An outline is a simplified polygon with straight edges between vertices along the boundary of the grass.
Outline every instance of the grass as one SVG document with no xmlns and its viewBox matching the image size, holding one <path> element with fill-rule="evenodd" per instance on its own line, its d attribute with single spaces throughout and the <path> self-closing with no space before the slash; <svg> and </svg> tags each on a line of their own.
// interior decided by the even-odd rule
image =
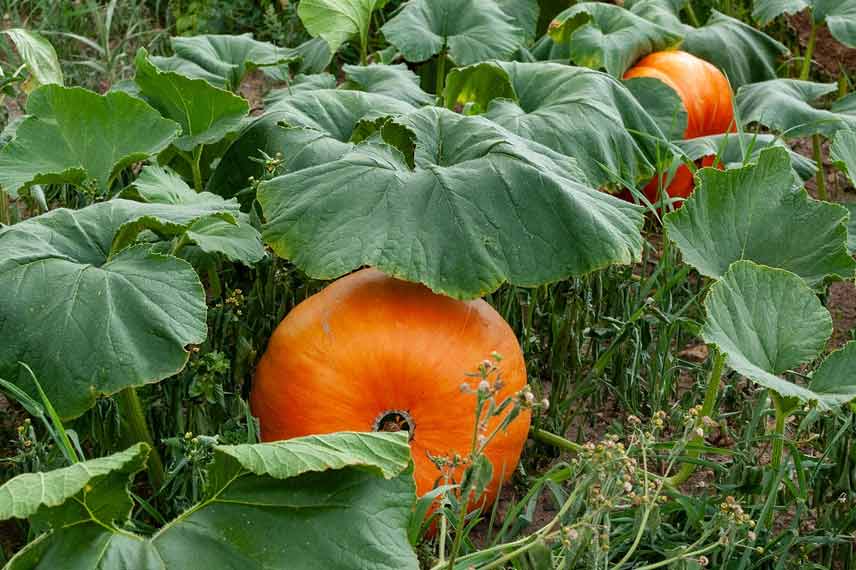
<svg viewBox="0 0 856 570">
<path fill-rule="evenodd" d="M 785 457 L 778 471 L 771 468 L 773 406 L 765 393 L 731 375 L 724 375 L 714 422 L 708 425 L 692 411 L 702 402 L 712 363 L 697 339 L 707 281 L 682 264 L 678 253 L 651 228 L 641 264 L 618 267 L 532 290 L 506 286 L 487 298 L 511 325 L 521 341 L 537 399 L 548 398 L 550 406 L 535 413 L 533 428 L 565 437 L 533 440 L 501 501 L 504 514 L 494 527 L 461 519 L 453 508 L 448 523 L 458 559 L 485 568 L 540 568 L 547 545 L 562 544 L 561 556 L 568 568 L 650 568 L 668 558 L 673 569 L 707 567 L 736 569 L 849 568 L 856 566 L 856 429 L 853 409 L 829 416 L 799 409 L 785 429 Z M 139 503 L 133 522 L 144 533 L 181 512 L 201 495 L 213 443 L 257 442 L 258 429 L 246 403 L 252 370 L 275 326 L 290 309 L 324 286 L 282 260 L 269 258 L 252 269 L 235 266 L 212 267 L 205 282 L 209 295 L 209 341 L 193 350 L 189 365 L 176 378 L 139 390 L 154 439 L 162 443 L 167 482 L 158 496 Z M 291 6 L 277 12 L 272 2 L 174 1 L 81 2 L 62 8 L 48 0 L 0 2 L 4 25 L 29 27 L 51 35 L 71 83 L 101 89 L 130 75 L 132 55 L 141 45 L 158 54 L 172 32 L 241 33 L 252 29 L 257 38 L 292 46 L 305 38 Z M 62 465 L 62 454 L 35 425 L 25 420 L 11 433 L 0 463 L 2 477 Z M 116 451 L 122 438 L 117 402 L 107 398 L 70 426 L 90 457 Z M 676 490 L 650 474 L 665 473 L 685 459 L 699 466 L 691 479 Z M 427 567 L 438 567 L 439 541 L 430 539 L 420 547 Z M 50 199 L 81 207 L 80 196 L 55 187 Z M 733 1 L 723 9 L 732 16 L 746 18 L 750 3 Z M 4 43 L 0 65 L 14 68 L 16 57 Z M 694 2 L 699 17 L 722 3 Z M 693 447 L 699 427 L 704 430 L 704 445 Z"/>
</svg>

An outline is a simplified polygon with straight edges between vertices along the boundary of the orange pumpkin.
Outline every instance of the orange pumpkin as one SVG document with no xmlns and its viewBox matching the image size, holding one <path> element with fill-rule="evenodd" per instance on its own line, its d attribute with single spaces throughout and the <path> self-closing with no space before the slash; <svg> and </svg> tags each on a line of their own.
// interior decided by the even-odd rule
<svg viewBox="0 0 856 570">
<path fill-rule="evenodd" d="M 684 135 L 684 139 L 720 134 L 733 130 L 734 124 L 732 92 L 727 79 L 721 71 L 708 62 L 682 51 L 661 51 L 648 55 L 625 73 L 624 78 L 649 77 L 659 79 L 676 91 L 687 111 L 687 125 Z"/>
<path fill-rule="evenodd" d="M 693 174 L 686 165 L 679 166 L 667 187 L 667 192 L 670 197 L 674 198 L 679 197 L 685 200 L 690 196 L 694 188 L 694 181 Z M 661 184 L 666 182 L 667 173 L 662 173 L 653 179 L 643 188 L 643 192 L 647 199 L 653 204 L 658 200 L 658 192 Z M 715 160 L 714 156 L 710 155 L 694 162 L 697 168 L 709 167 L 713 165 Z M 626 189 L 619 195 L 624 199 L 628 201 L 633 201 L 632 194 Z M 679 208 L 682 206 L 682 202 L 677 202 L 674 207 Z M 721 162 L 716 165 L 720 169 L 724 169 Z"/>
<path fill-rule="evenodd" d="M 687 112 L 687 125 L 684 135 L 685 139 L 721 134 L 735 130 L 733 108 L 732 91 L 725 75 L 712 64 L 683 51 L 661 51 L 648 55 L 625 73 L 624 78 L 649 77 L 661 80 L 677 92 Z M 682 165 L 677 170 L 666 191 L 670 197 L 688 198 L 694 187 L 692 174 L 687 167 Z M 659 182 L 656 177 L 643 188 L 645 194 L 652 203 L 658 199 Z M 707 163 L 701 166 L 709 166 L 714 160 L 706 158 Z M 631 194 L 627 192 L 621 195 L 628 198 Z"/>
<path fill-rule="evenodd" d="M 482 300 L 462 302 L 434 293 L 422 285 L 397 280 L 373 269 L 365 269 L 340 279 L 291 310 L 275 331 L 258 366 L 251 394 L 252 411 L 260 420 L 262 439 L 268 441 L 341 431 L 393 431 L 402 426 L 410 432 L 417 492 L 421 495 L 431 490 L 442 475 L 427 455 L 452 457 L 455 453 L 465 457 L 470 451 L 475 421 L 476 394 L 462 391 L 463 382 L 475 388 L 480 379 L 469 377 L 493 351 L 501 355 L 502 386 L 496 397 L 498 402 L 522 390 L 526 383 L 526 369 L 520 346 L 511 328 L 489 304 Z M 508 481 L 517 463 L 529 429 L 530 415 L 526 410 L 490 443 L 485 451 L 495 470 L 483 500 L 488 505 L 495 499 L 502 474 Z M 489 422 L 488 431 L 493 431 L 500 417 Z"/>
</svg>

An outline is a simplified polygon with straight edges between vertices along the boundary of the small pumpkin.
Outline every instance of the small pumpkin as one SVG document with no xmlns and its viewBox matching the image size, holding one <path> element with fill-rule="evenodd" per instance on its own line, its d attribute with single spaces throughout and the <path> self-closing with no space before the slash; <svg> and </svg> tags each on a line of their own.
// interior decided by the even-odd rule
<svg viewBox="0 0 856 570">
<path fill-rule="evenodd" d="M 647 77 L 655 78 L 669 85 L 679 96 L 687 112 L 687 125 L 684 135 L 685 139 L 721 134 L 735 130 L 732 90 L 725 75 L 712 64 L 686 52 L 675 50 L 656 52 L 645 57 L 624 74 L 624 78 Z M 687 198 L 693 191 L 693 175 L 686 166 L 680 165 L 666 191 L 670 197 Z M 645 186 L 644 193 L 652 203 L 657 200 L 659 184 L 656 177 Z M 709 166 L 714 160 L 705 158 L 708 163 L 700 166 Z M 631 195 L 626 192 L 625 199 Z"/>
<path fill-rule="evenodd" d="M 521 391 L 526 385 L 526 368 L 517 337 L 499 314 L 484 300 L 459 301 L 434 293 L 422 285 L 396 280 L 375 269 L 364 269 L 338 280 L 294 308 L 277 327 L 257 368 L 251 394 L 251 408 L 260 421 L 262 440 L 268 441 L 341 431 L 409 431 L 417 491 L 421 495 L 431 490 L 442 475 L 428 455 L 450 457 L 456 453 L 464 457 L 470 452 L 475 421 L 476 396 L 461 389 L 464 382 L 475 388 L 480 379 L 469 376 L 494 351 L 503 356 L 500 364 L 502 385 L 496 397 L 498 402 Z M 488 445 L 485 453 L 494 467 L 494 475 L 479 503 L 490 504 L 496 497 L 502 474 L 508 481 L 516 466 L 528 433 L 530 414 L 525 410 Z M 490 433 L 502 418 L 497 417 L 487 426 Z"/>
</svg>

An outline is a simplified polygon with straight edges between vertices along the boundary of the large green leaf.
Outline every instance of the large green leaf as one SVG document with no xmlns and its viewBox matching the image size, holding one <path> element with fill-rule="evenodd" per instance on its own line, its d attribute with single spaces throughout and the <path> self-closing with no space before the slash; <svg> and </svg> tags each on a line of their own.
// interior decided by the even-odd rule
<svg viewBox="0 0 856 570">
<path fill-rule="evenodd" d="M 812 376 L 809 387 L 814 393 L 819 395 L 823 402 L 828 406 L 833 407 L 844 404 L 856 399 L 856 356 L 856 342 L 851 341 L 842 348 L 830 354 Z"/>
<path fill-rule="evenodd" d="M 784 270 L 757 265 L 749 261 L 740 261 L 731 266 L 721 280 L 713 285 L 705 301 L 707 318 L 701 333 L 706 342 L 717 346 L 726 356 L 726 361 L 730 367 L 760 385 L 772 390 L 785 397 L 795 397 L 802 401 L 817 401 L 821 409 L 837 405 L 839 398 L 823 393 L 815 393 L 808 387 L 791 382 L 781 377 L 783 373 L 819 356 L 832 332 L 832 319 L 812 290 L 796 275 Z M 844 381 L 851 386 L 855 384 L 851 376 Z M 831 386 L 832 382 L 826 380 L 821 385 Z"/>
<path fill-rule="evenodd" d="M 621 7 L 609 4 L 593 2 L 584 2 L 575 5 L 560 13 L 551 24 L 549 35 L 555 43 L 569 45 L 570 59 L 578 65 L 605 70 L 611 75 L 620 78 L 635 61 L 648 54 L 678 46 L 682 39 L 680 31 L 667 28 L 647 20 Z"/>
<path fill-rule="evenodd" d="M 487 62 L 453 70 L 449 76 L 443 99 L 450 108 L 471 103 L 476 103 L 476 110 L 484 110 L 484 116 L 516 134 L 543 144 L 558 152 L 575 158 L 591 183 L 596 186 L 625 181 L 635 184 L 654 175 L 655 140 L 664 138 L 656 123 L 628 90 L 612 77 L 590 69 L 550 63 Z"/>
<path fill-rule="evenodd" d="M 127 476 L 109 478 L 108 482 L 46 512 L 48 531 L 21 551 L 9 564 L 9 570 L 64 568 L 71 570 L 94 570 L 98 568 L 133 568 L 137 570 L 166 570 L 204 567 L 213 570 L 226 570 L 239 567 L 350 570 L 416 570 L 419 563 L 405 536 L 415 492 L 406 435 L 341 433 L 266 444 L 216 447 L 205 499 L 147 539 L 122 529 L 125 518 L 99 509 L 81 510 L 76 503 L 91 504 L 106 496 L 128 504 Z"/>
<path fill-rule="evenodd" d="M 263 67 L 262 72 L 270 78 L 280 81 L 288 81 L 292 75 L 305 75 L 320 74 L 330 65 L 333 55 L 326 41 L 319 37 L 310 39 L 296 47 L 287 49 L 288 53 L 297 59 L 293 60 L 289 59 L 285 64 Z"/>
<path fill-rule="evenodd" d="M 800 186 L 807 180 L 815 175 L 817 168 L 815 162 L 790 149 L 781 138 L 768 134 L 740 133 L 727 133 L 673 142 L 688 160 L 695 161 L 708 156 L 717 156 L 719 165 L 725 168 L 740 168 L 751 162 L 757 162 L 762 151 L 771 147 L 778 147 L 787 150 L 790 160 L 795 182 Z"/>
<path fill-rule="evenodd" d="M 327 42 L 332 52 L 336 52 L 343 43 L 355 37 L 359 38 L 360 44 L 363 48 L 367 46 L 372 13 L 385 5 L 388 0 L 302 0 L 298 5 L 298 14 L 306 30 L 313 36 L 319 36 Z"/>
<path fill-rule="evenodd" d="M 852 130 L 842 130 L 837 133 L 830 149 L 830 158 L 834 164 L 846 174 L 852 184 L 856 185 L 856 131 Z M 843 203 L 842 205 L 850 211 L 850 216 L 848 226 L 848 249 L 852 254 L 856 252 L 856 203 Z"/>
<path fill-rule="evenodd" d="M 139 443 L 128 449 L 110 456 L 77 463 L 70 466 L 45 473 L 26 473 L 13 478 L 0 487 L 0 521 L 12 518 L 26 519 L 36 514 L 40 509 L 58 507 L 82 491 L 96 479 L 117 471 L 133 474 L 142 468 L 149 451 L 147 444 Z"/>
<path fill-rule="evenodd" d="M 7 35 L 14 44 L 22 60 L 26 65 L 31 75 L 31 79 L 28 83 L 28 90 L 44 85 L 51 84 L 63 85 L 64 81 L 61 67 L 56 52 L 51 43 L 38 33 L 20 28 L 11 28 L 1 32 Z"/>
<path fill-rule="evenodd" d="M 756 122 L 777 132 L 789 139 L 818 134 L 831 138 L 839 129 L 856 129 L 856 108 L 851 108 L 851 100 L 847 98 L 841 100 L 832 106 L 831 110 L 816 108 L 811 103 L 838 90 L 837 83 L 824 84 L 792 79 L 778 79 L 740 87 L 737 93 L 736 103 L 739 115 L 744 124 Z"/>
<path fill-rule="evenodd" d="M 366 264 L 456 298 L 474 298 L 496 289 L 505 281 L 524 286 L 533 286 L 598 269 L 613 263 L 630 263 L 641 254 L 642 209 L 588 187 L 574 160 L 510 132 L 483 117 L 465 117 L 440 108 L 429 107 L 390 120 L 380 128 L 381 141 L 372 136 L 339 159 L 278 177 L 261 185 L 258 195 L 268 222 L 262 234 L 275 251 L 314 277 L 334 278 Z"/>
<path fill-rule="evenodd" d="M 540 12 L 539 0 L 497 0 L 498 5 L 505 13 L 511 17 L 515 26 L 523 30 L 526 40 L 530 41 L 534 40 L 537 35 L 537 30 Z"/>
<path fill-rule="evenodd" d="M 682 140 L 688 123 L 687 112 L 679 95 L 673 88 L 658 79 L 647 77 L 636 77 L 622 82 L 657 125 L 667 140 Z"/>
<path fill-rule="evenodd" d="M 414 110 L 413 106 L 393 98 L 376 94 L 345 90 L 316 90 L 297 93 L 284 97 L 264 114 L 245 127 L 226 153 L 209 181 L 208 190 L 229 198 L 249 186 L 248 177 L 262 178 L 266 168 L 256 160 L 262 151 L 272 157 L 282 153 L 281 173 L 338 159 L 352 148 L 350 141 L 355 128 L 362 120 L 374 115 L 404 113 Z"/>
<path fill-rule="evenodd" d="M 107 193 L 112 177 L 120 170 L 135 162 L 143 160 L 167 148 L 180 132 L 180 126 L 171 120 L 165 119 L 143 101 L 120 92 L 113 92 L 103 96 L 80 88 L 67 88 L 56 85 L 46 85 L 33 92 L 29 98 L 27 106 L 28 117 L 17 128 L 14 139 L 0 150 L 0 185 L 14 196 L 21 190 L 34 184 L 55 183 L 90 184 L 102 193 Z"/>
<path fill-rule="evenodd" d="M 172 143 L 179 149 L 188 152 L 200 145 L 218 143 L 228 134 L 236 131 L 241 127 L 242 121 L 249 111 L 249 104 L 242 98 L 222 89 L 216 87 L 201 79 L 192 79 L 174 72 L 161 71 L 148 60 L 147 53 L 142 47 L 138 53 L 135 61 L 137 70 L 135 80 L 139 86 L 142 94 L 162 115 L 179 123 L 182 128 L 182 135 Z"/>
<path fill-rule="evenodd" d="M 794 14 L 810 8 L 815 23 L 819 24 L 825 22 L 836 39 L 851 48 L 856 47 L 856 0 L 754 0 L 753 17 L 763 25 L 767 24 L 777 17 L 783 14 Z"/>
<path fill-rule="evenodd" d="M 840 206 L 811 199 L 804 190 L 794 191 L 788 152 L 782 148 L 772 148 L 761 153 L 756 164 L 723 172 L 713 168 L 703 169 L 698 173 L 698 187 L 681 209 L 665 216 L 665 226 L 669 236 L 679 247 L 686 261 L 708 277 L 720 278 L 734 261 L 746 259 L 772 267 L 785 269 L 798 275 L 813 287 L 833 278 L 853 278 L 856 264 L 846 249 L 848 212 Z"/>
<path fill-rule="evenodd" d="M 456 65 L 468 65 L 488 59 L 502 59 L 511 55 L 525 41 L 524 32 L 513 24 L 512 20 L 497 4 L 495 0 L 410 0 L 397 15 L 382 27 L 382 31 L 387 40 L 399 50 L 407 61 L 422 62 L 444 51 Z"/>
<path fill-rule="evenodd" d="M 239 206 L 236 200 L 226 200 L 220 196 L 207 192 L 196 192 L 174 173 L 158 166 L 149 166 L 144 169 L 134 184 L 137 197 L 144 202 L 158 204 L 202 205 L 231 213 L 230 217 L 215 215 L 201 217 L 191 222 L 184 231 L 185 240 L 196 245 L 205 253 L 219 253 L 231 260 L 250 266 L 263 258 L 265 253 L 260 234 L 251 224 L 248 216 L 239 212 Z"/>
<path fill-rule="evenodd" d="M 420 106 L 433 103 L 436 98 L 420 89 L 419 77 L 404 64 L 392 65 L 385 65 L 374 64 L 366 66 L 343 65 L 346 81 L 343 87 L 347 89 L 354 89 L 388 96 L 416 106 Z"/>
<path fill-rule="evenodd" d="M 151 57 L 152 63 L 164 71 L 174 71 L 191 78 L 203 79 L 219 87 L 236 91 L 245 75 L 253 69 L 281 65 L 298 60 L 302 56 L 297 51 L 278 47 L 270 43 L 253 40 L 251 33 L 241 35 L 201 35 L 189 37 L 172 37 L 171 42 L 175 55 L 168 57 Z"/>
<path fill-rule="evenodd" d="M 152 252 L 147 244 L 132 245 L 141 232 L 148 229 L 167 238 L 183 234 L 195 221 L 213 216 L 234 220 L 228 206 L 214 203 L 197 203 L 186 205 L 143 204 L 124 200 L 112 200 L 75 211 L 59 209 L 0 230 L 0 334 L 6 341 L 0 344 L 0 373 L 36 395 L 28 376 L 18 373 L 17 361 L 31 365 L 49 398 L 63 417 L 76 417 L 89 408 L 100 394 L 112 394 L 130 386 L 156 382 L 181 370 L 187 361 L 186 345 L 202 343 L 207 334 L 204 290 L 195 271 L 186 261 Z M 31 325 L 35 322 L 51 323 L 51 327 Z"/>
<path fill-rule="evenodd" d="M 790 52 L 788 48 L 776 40 L 751 26 L 729 16 L 714 11 L 705 25 L 699 28 L 690 28 L 686 30 L 682 49 L 713 64 L 725 73 L 734 89 L 752 83 L 775 79 L 777 75 L 778 60 Z"/>
</svg>

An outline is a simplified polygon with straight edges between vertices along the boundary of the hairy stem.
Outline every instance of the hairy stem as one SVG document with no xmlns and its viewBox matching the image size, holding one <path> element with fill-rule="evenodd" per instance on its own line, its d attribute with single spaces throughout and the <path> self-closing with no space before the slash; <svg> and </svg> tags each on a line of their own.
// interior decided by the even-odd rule
<svg viewBox="0 0 856 570">
<path fill-rule="evenodd" d="M 146 443 L 152 448 L 148 459 L 148 470 L 151 484 L 155 491 L 164 484 L 164 469 L 160 455 L 154 444 L 139 397 L 134 387 L 128 387 L 117 394 L 116 399 L 120 412 L 123 424 L 122 439 L 125 445 L 129 446 L 139 442 Z"/>
<path fill-rule="evenodd" d="M 712 414 L 717 399 L 724 363 L 724 355 L 714 348 L 714 363 L 710 374 L 700 417 L 703 418 Z M 669 478 L 670 485 L 677 486 L 682 484 L 692 475 L 696 468 L 696 463 L 684 463 L 679 471 Z M 693 459 L 697 459 L 700 455 L 700 451 L 694 449 L 689 452 L 688 456 Z M 693 447 L 703 443 L 703 437 L 697 437 L 692 440 Z"/>
<path fill-rule="evenodd" d="M 446 48 L 444 47 L 438 56 L 436 72 L 436 76 L 435 93 L 438 99 L 438 105 L 442 105 L 443 101 L 443 93 L 445 85 L 445 77 L 446 73 L 445 69 L 446 59 Z"/>
<path fill-rule="evenodd" d="M 800 76 L 800 80 L 808 80 L 810 73 L 813 54 L 815 47 L 817 31 L 817 25 L 814 21 L 813 14 L 812 15 L 812 22 L 808 41 L 805 52 L 803 56 L 803 61 Z"/>
</svg>

